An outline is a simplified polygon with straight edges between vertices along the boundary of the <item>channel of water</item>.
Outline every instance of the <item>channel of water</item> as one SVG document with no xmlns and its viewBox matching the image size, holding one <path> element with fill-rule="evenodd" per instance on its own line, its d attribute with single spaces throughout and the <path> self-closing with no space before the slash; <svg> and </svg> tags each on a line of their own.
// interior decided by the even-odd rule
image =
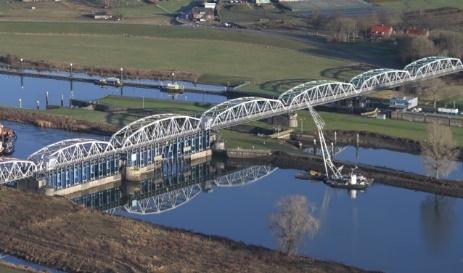
<svg viewBox="0 0 463 273">
<path fill-rule="evenodd" d="M 269 175 L 253 183 L 234 187 L 214 187 L 208 191 L 203 191 L 187 203 L 162 213 L 154 214 L 131 213 L 120 207 L 115 213 L 134 219 L 211 234 L 223 236 L 248 243 L 273 248 L 278 248 L 269 228 L 268 216 L 275 211 L 275 205 L 282 197 L 297 194 L 307 197 L 311 205 L 313 214 L 320 222 L 320 231 L 312 238 L 307 238 L 300 250 L 300 254 L 327 260 L 332 260 L 367 269 L 396 273 L 403 272 L 422 272 L 426 273 L 443 272 L 461 272 L 463 265 L 463 199 L 442 197 L 431 194 L 391 187 L 376 183 L 365 192 L 356 193 L 356 198 L 344 190 L 330 188 L 321 183 L 314 183 L 295 179 L 296 170 L 277 169 Z M 422 173 L 423 168 L 420 156 L 386 150 L 360 149 L 357 160 L 355 148 L 349 147 L 337 155 L 338 158 Z M 24 158 L 44 145 L 70 137 L 85 137 L 102 138 L 92 134 L 79 134 L 57 130 L 39 128 L 28 125 L 7 122 L 6 125 L 15 129 L 18 134 L 17 149 L 14 156 Z M 462 179 L 461 165 L 451 176 Z"/>
</svg>

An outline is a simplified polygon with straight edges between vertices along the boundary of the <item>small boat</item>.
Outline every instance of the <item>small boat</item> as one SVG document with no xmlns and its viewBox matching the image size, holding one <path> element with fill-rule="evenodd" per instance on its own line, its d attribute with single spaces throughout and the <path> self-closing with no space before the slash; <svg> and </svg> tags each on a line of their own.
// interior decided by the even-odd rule
<svg viewBox="0 0 463 273">
<path fill-rule="evenodd" d="M 167 85 L 163 87 L 163 91 L 164 90 L 168 92 L 180 93 L 184 91 L 184 87 L 183 85 L 176 82 L 174 83 L 167 83 Z"/>
<path fill-rule="evenodd" d="M 300 172 L 295 175 L 295 178 L 303 180 L 318 181 L 322 181 L 325 179 L 325 175 L 324 175 L 320 172 L 312 170 L 308 171 L 310 172 Z"/>
<path fill-rule="evenodd" d="M 334 188 L 339 188 L 355 190 L 364 190 L 370 186 L 373 182 L 373 179 L 370 179 L 360 174 L 356 174 L 355 171 L 358 168 L 354 168 L 351 173 L 350 175 L 343 175 L 342 177 L 338 178 L 330 177 L 324 180 L 325 184 L 326 184 Z"/>
<path fill-rule="evenodd" d="M 96 83 L 97 84 L 101 86 L 110 86 L 121 87 L 122 85 L 121 79 L 113 77 L 108 77 L 110 78 L 105 78 L 97 80 Z"/>
</svg>

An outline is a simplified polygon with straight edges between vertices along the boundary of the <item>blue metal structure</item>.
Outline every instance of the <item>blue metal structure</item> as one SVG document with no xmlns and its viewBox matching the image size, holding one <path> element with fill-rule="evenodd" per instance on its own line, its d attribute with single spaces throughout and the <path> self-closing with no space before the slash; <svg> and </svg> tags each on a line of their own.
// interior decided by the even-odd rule
<svg viewBox="0 0 463 273">
<path fill-rule="evenodd" d="M 295 111 L 357 96 L 373 91 L 400 86 L 415 81 L 429 79 L 463 71 L 463 65 L 461 59 L 444 57 L 427 57 L 405 66 L 403 70 L 377 69 L 365 72 L 355 77 L 348 83 L 328 81 L 313 81 L 299 85 L 285 92 L 277 99 L 271 99 L 252 97 L 233 99 L 217 105 L 204 112 L 200 118 L 174 114 L 165 114 L 149 116 L 138 120 L 126 126 L 114 134 L 108 142 L 88 139 L 71 139 L 52 144 L 39 150 L 30 156 L 27 161 L 14 159 L 10 159 L 0 162 L 0 184 L 33 177 L 44 180 L 47 186 L 59 189 L 117 175 L 122 161 L 129 167 L 141 168 L 162 160 L 182 158 L 209 149 L 210 143 L 210 131 L 229 127 L 248 122 L 283 114 L 291 114 Z"/>
</svg>

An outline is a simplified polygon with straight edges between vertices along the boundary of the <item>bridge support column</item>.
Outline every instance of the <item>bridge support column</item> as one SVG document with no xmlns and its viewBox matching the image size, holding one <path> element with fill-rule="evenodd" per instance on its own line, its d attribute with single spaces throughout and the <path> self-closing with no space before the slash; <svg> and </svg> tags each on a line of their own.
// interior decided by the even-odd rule
<svg viewBox="0 0 463 273">
<path fill-rule="evenodd" d="M 298 126 L 298 117 L 297 113 L 291 113 L 290 115 L 289 113 L 288 120 L 288 127 L 291 128 L 297 128 Z"/>
</svg>

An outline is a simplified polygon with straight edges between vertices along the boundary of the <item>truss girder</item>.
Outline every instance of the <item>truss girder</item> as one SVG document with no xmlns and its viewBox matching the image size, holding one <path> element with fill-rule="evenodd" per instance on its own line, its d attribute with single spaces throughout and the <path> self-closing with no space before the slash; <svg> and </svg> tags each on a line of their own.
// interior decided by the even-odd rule
<svg viewBox="0 0 463 273">
<path fill-rule="evenodd" d="M 118 148 L 122 146 L 124 141 L 125 140 L 131 135 L 135 132 L 142 127 L 155 121 L 173 116 L 173 114 L 156 114 L 158 115 L 153 115 L 141 118 L 125 126 L 112 135 L 110 141 L 114 147 Z"/>
<path fill-rule="evenodd" d="M 263 165 L 259 165 L 257 166 L 252 166 L 248 168 L 236 171 L 225 175 L 218 178 L 214 180 L 214 184 L 219 187 L 232 187 L 241 186 L 253 183 L 269 175 L 274 172 L 277 168 L 269 166 Z"/>
<path fill-rule="evenodd" d="M 21 160 L 16 159 L 12 158 L 7 158 L 0 161 L 0 184 L 3 184 L 20 180 L 28 178 L 34 176 L 35 172 L 37 171 L 37 167 L 35 163 L 31 161 Z"/>
<path fill-rule="evenodd" d="M 183 115 L 175 115 L 171 114 L 155 120 L 140 127 L 125 138 L 122 143 L 122 148 L 126 148 L 138 145 L 143 145 L 164 140 L 173 138 L 178 136 L 192 134 L 199 131 L 200 119 Z"/>
<path fill-rule="evenodd" d="M 294 111 L 299 109 L 306 108 L 307 102 L 311 105 L 318 105 L 338 100 L 356 95 L 359 91 L 350 83 L 331 81 L 314 81 L 305 83 L 295 87 L 283 93 L 279 98 L 284 104 L 287 107 Z"/>
<path fill-rule="evenodd" d="M 351 79 L 350 83 L 352 83 L 359 92 L 359 93 L 376 89 L 380 89 L 389 87 L 393 87 L 401 84 L 407 81 L 410 81 L 411 79 L 410 73 L 406 70 L 384 69 L 373 69 L 365 72 Z"/>
<path fill-rule="evenodd" d="M 201 187 L 198 183 L 190 186 L 178 189 L 150 197 L 140 200 L 132 200 L 131 204 L 126 204 L 124 207 L 127 212 L 137 214 L 158 214 L 172 210 L 178 207 L 187 203 L 195 197 L 201 193 Z"/>
<path fill-rule="evenodd" d="M 48 170 L 54 167 L 73 163 L 79 161 L 87 160 L 96 157 L 101 156 L 106 153 L 114 151 L 114 148 L 110 142 L 92 139 L 85 139 L 79 138 L 77 139 L 70 139 L 57 142 L 42 148 L 28 157 L 28 160 L 33 161 L 37 166 L 38 170 Z"/>
<path fill-rule="evenodd" d="M 213 107 L 205 112 L 201 117 L 203 129 L 211 129 L 209 128 L 217 129 L 234 125 L 239 123 L 243 123 L 251 120 L 255 120 L 284 113 L 286 109 L 282 101 L 274 99 L 270 99 L 255 97 L 246 97 L 242 98 L 231 100 Z"/>
<path fill-rule="evenodd" d="M 451 73 L 463 70 L 463 66 L 462 61 L 458 58 L 454 58 L 434 56 L 420 59 L 413 62 L 404 67 L 404 70 L 408 71 L 413 79 L 420 79 L 424 78 L 433 77 L 439 75 Z"/>
</svg>

